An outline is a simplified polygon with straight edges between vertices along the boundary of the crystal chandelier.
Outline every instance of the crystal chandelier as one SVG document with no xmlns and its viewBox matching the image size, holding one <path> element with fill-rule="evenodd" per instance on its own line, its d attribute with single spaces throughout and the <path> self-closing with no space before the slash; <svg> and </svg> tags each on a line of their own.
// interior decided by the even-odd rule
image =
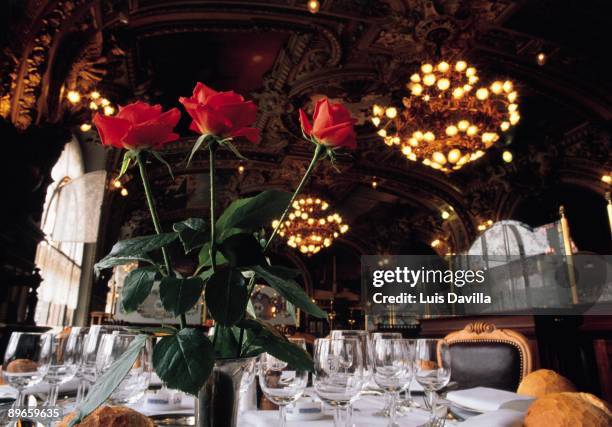
<svg viewBox="0 0 612 427">
<path fill-rule="evenodd" d="M 462 60 L 452 64 L 443 61 L 436 65 L 426 63 L 421 66 L 420 73 L 413 74 L 407 86 L 411 94 L 403 99 L 403 107 L 374 105 L 372 122 L 378 129 L 378 134 L 388 146 L 397 146 L 408 159 L 414 161 L 421 161 L 424 165 L 446 172 L 460 169 L 464 165 L 481 157 L 487 149 L 500 139 L 500 134 L 507 131 L 520 120 L 517 101 L 518 96 L 512 81 L 495 81 L 488 86 L 479 82 L 476 69 Z"/>
<path fill-rule="evenodd" d="M 310 255 L 318 253 L 322 248 L 331 246 L 334 239 L 347 232 L 349 228 L 347 224 L 343 224 L 341 216 L 336 213 L 329 212 L 329 203 L 317 197 L 308 196 L 304 196 L 296 200 L 292 205 L 293 211 L 288 215 L 287 219 L 281 226 L 279 230 L 279 235 L 286 239 L 288 245 L 293 248 L 298 248 L 302 253 Z M 276 219 L 272 224 L 274 228 L 280 223 Z"/>
</svg>

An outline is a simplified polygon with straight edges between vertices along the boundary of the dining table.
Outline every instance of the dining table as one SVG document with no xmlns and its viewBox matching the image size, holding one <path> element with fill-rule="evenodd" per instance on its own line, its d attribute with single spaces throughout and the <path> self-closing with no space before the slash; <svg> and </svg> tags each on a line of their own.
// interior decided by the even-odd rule
<svg viewBox="0 0 612 427">
<path fill-rule="evenodd" d="M 450 427 L 454 426 L 467 427 L 520 427 L 530 401 L 516 395 L 517 401 L 512 403 L 524 403 L 519 405 L 502 405 L 494 399 L 513 400 L 514 393 L 505 392 L 484 388 L 469 390 L 463 393 L 459 390 L 457 401 L 481 400 L 481 410 L 467 410 L 463 405 L 444 399 L 448 410 L 444 425 Z M 151 417 L 157 425 L 167 427 L 193 425 L 194 417 L 195 397 L 182 394 L 179 402 L 170 408 L 148 404 L 154 399 L 147 399 L 147 396 L 154 395 L 158 390 L 149 390 L 142 401 L 127 406 Z M 371 391 L 363 394 L 353 404 L 353 423 L 351 427 L 385 427 L 389 425 L 389 418 L 379 415 L 386 403 L 381 392 Z M 254 403 L 254 393 L 250 393 L 253 399 L 241 405 L 238 417 L 238 427 L 272 427 L 278 423 L 278 411 L 257 409 Z M 397 427 L 426 427 L 431 413 L 425 409 L 424 395 L 418 392 L 412 397 L 419 407 L 401 408 L 398 412 L 396 423 Z M 333 427 L 333 408 L 322 404 L 322 411 L 318 414 L 306 417 L 289 413 L 287 420 L 287 427 Z M 307 388 L 302 399 L 311 402 L 318 402 L 316 394 L 312 388 Z M 9 386 L 3 385 L 0 388 L 0 398 L 11 397 L 14 393 Z M 44 395 L 44 385 L 42 384 L 30 391 L 32 397 Z M 75 383 L 64 384 L 61 391 L 69 394 Z M 38 400 L 31 398 L 28 402 L 42 405 L 42 401 L 39 397 Z M 159 387 L 154 380 L 152 383 L 155 388 Z"/>
</svg>

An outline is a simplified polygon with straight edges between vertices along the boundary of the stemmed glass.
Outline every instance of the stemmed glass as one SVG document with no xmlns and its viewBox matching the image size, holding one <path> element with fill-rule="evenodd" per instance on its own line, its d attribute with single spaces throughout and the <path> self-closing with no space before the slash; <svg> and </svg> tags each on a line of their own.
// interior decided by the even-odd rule
<svg viewBox="0 0 612 427">
<path fill-rule="evenodd" d="M 151 360 L 152 348 L 151 341 L 147 340 L 145 346 L 141 351 L 128 374 L 111 395 L 109 399 L 111 403 L 120 405 L 137 402 L 142 398 L 149 385 L 151 370 Z M 125 352 L 138 335 L 115 331 L 109 334 L 103 334 L 99 346 L 96 362 L 96 376 L 98 377 L 104 374 Z"/>
<path fill-rule="evenodd" d="M 259 376 L 259 383 L 265 396 L 279 407 L 279 427 L 286 427 L 286 409 L 287 405 L 295 401 L 301 397 L 306 387 L 308 380 L 308 371 L 304 370 L 299 370 L 267 353 L 263 353 L 260 357 Z M 289 341 L 305 350 L 306 346 L 304 339 L 294 338 L 290 338 Z"/>
<path fill-rule="evenodd" d="M 101 325 L 94 325 L 89 327 L 85 336 L 83 339 L 82 348 L 80 359 L 80 377 L 83 383 L 83 389 L 81 398 L 76 400 L 78 405 L 87 395 L 90 388 L 96 380 L 96 361 L 101 341 L 103 336 L 108 333 L 119 333 L 126 330 L 124 327 Z"/>
<path fill-rule="evenodd" d="M 75 376 L 78 366 L 78 328 L 68 328 L 56 333 L 52 333 L 49 345 L 45 347 L 49 352 L 48 356 L 49 364 L 44 380 L 50 385 L 49 392 L 45 406 L 55 406 L 57 402 L 59 387 L 62 384 L 70 380 Z"/>
<path fill-rule="evenodd" d="M 364 357 L 364 381 L 362 390 L 365 389 L 372 378 L 373 371 L 372 347 L 369 333 L 364 330 L 333 330 L 330 334 L 330 338 L 335 339 L 350 338 L 354 338 L 358 339 L 361 345 L 361 350 Z M 353 408 L 352 404 L 349 404 L 348 413 L 349 425 L 352 425 L 353 412 Z"/>
<path fill-rule="evenodd" d="M 362 353 L 360 340 L 353 338 L 347 338 L 337 339 L 326 338 L 315 340 L 314 351 L 314 360 L 315 368 L 313 376 L 313 383 L 315 391 L 322 401 L 335 407 L 334 420 L 334 427 L 348 427 L 350 421 L 348 417 L 348 407 L 358 396 L 362 389 L 364 382 L 364 357 Z"/>
<path fill-rule="evenodd" d="M 375 332 L 371 334 L 372 338 L 372 344 L 377 340 L 382 339 L 401 339 L 403 335 L 399 332 Z M 385 406 L 381 410 L 374 413 L 373 416 L 388 417 L 390 414 L 390 401 L 389 396 L 386 392 L 384 396 L 384 400 Z"/>
<path fill-rule="evenodd" d="M 425 392 L 428 406 L 430 408 L 432 420 L 434 419 L 434 413 L 437 395 L 436 392 L 448 384 L 451 376 L 451 358 L 449 345 L 444 339 L 423 339 L 417 341 L 415 360 L 415 378 L 423 387 Z"/>
<path fill-rule="evenodd" d="M 397 404 L 399 397 L 399 393 L 409 385 L 413 375 L 413 360 L 414 350 L 410 345 L 409 341 L 404 339 L 379 339 L 374 342 L 373 348 L 374 364 L 374 379 L 378 386 L 382 388 L 389 396 L 390 407 L 389 426 L 395 426 Z"/>
<path fill-rule="evenodd" d="M 14 407 L 19 407 L 24 405 L 24 396 L 23 392 L 25 388 L 32 386 L 41 382 L 47 372 L 49 365 L 49 356 L 52 336 L 49 334 L 22 332 L 12 332 L 5 352 L 2 369 L 2 373 L 5 383 L 11 386 L 17 390 L 17 395 L 14 403 Z"/>
<path fill-rule="evenodd" d="M 409 411 L 413 408 L 419 408 L 422 406 L 413 399 L 411 393 L 412 389 L 412 385 L 414 384 L 415 379 L 413 375 L 409 384 L 404 393 L 404 399 L 400 400 L 398 409 L 402 412 L 405 410 Z M 414 362 L 414 358 L 416 351 L 417 339 L 408 339 L 409 343 L 413 350 L 412 356 L 413 358 L 413 364 Z"/>
</svg>

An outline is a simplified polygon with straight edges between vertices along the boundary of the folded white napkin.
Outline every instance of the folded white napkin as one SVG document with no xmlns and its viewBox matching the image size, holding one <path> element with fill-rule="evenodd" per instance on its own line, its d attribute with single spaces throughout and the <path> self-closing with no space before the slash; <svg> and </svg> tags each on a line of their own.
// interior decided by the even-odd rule
<svg viewBox="0 0 612 427">
<path fill-rule="evenodd" d="M 6 385 L 0 385 L 0 398 L 15 398 L 17 395 L 17 390 L 10 386 Z"/>
<path fill-rule="evenodd" d="M 523 423 L 524 413 L 508 409 L 501 409 L 495 411 L 489 412 L 473 417 L 468 418 L 468 419 L 459 425 L 462 427 L 521 427 Z"/>
<path fill-rule="evenodd" d="M 480 412 L 485 412 L 496 411 L 509 402 L 520 400 L 523 401 L 533 401 L 533 398 L 502 390 L 483 387 L 477 387 L 475 388 L 448 392 L 446 398 L 450 401 L 462 406 L 473 409 Z"/>
</svg>

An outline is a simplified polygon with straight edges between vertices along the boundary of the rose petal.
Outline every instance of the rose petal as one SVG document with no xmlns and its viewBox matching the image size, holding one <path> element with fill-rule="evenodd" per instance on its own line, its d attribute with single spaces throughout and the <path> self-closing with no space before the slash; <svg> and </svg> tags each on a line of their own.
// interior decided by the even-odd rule
<svg viewBox="0 0 612 427">
<path fill-rule="evenodd" d="M 238 129 L 250 126 L 256 121 L 257 109 L 256 105 L 253 102 L 249 101 L 247 102 L 226 104 L 215 107 L 216 113 L 222 115 L 230 121 L 232 129 Z"/>
<path fill-rule="evenodd" d="M 95 125 L 101 138 L 103 145 L 112 146 L 119 148 L 123 148 L 122 140 L 129 130 L 130 124 L 127 120 L 115 117 L 112 117 L 96 113 L 93 119 Z"/>
<path fill-rule="evenodd" d="M 192 100 L 196 102 L 202 104 L 206 103 L 207 99 L 212 96 L 218 93 L 218 92 L 214 90 L 200 82 L 198 82 L 194 88 Z"/>
<path fill-rule="evenodd" d="M 356 148 L 356 135 L 351 122 L 345 122 L 322 130 L 318 133 L 315 133 L 315 137 L 324 144 L 334 147 Z"/>
<path fill-rule="evenodd" d="M 232 132 L 231 135 L 233 137 L 243 137 L 255 144 L 259 143 L 260 129 L 256 128 L 243 128 Z"/>
<path fill-rule="evenodd" d="M 300 121 L 302 129 L 305 135 L 309 137 L 312 135 L 312 126 L 307 115 L 303 109 L 299 110 L 300 117 Z"/>
<path fill-rule="evenodd" d="M 206 105 L 213 107 L 217 107 L 229 104 L 239 104 L 244 103 L 244 98 L 240 95 L 232 91 L 230 92 L 220 92 L 210 96 L 211 97 L 207 98 Z"/>
<path fill-rule="evenodd" d="M 320 131 L 331 126 L 335 124 L 332 119 L 329 100 L 326 98 L 318 102 L 315 109 L 315 115 L 313 115 L 313 133 L 316 137 Z"/>
<path fill-rule="evenodd" d="M 162 109 L 161 105 L 150 105 L 143 102 L 139 101 L 119 108 L 119 111 L 116 117 L 127 120 L 132 124 L 138 124 L 153 119 L 161 114 Z"/>
<path fill-rule="evenodd" d="M 122 141 L 125 147 L 133 149 L 137 148 L 158 147 L 166 143 L 178 139 L 178 135 L 172 132 L 172 129 L 167 126 L 166 124 L 158 122 L 147 122 L 135 125 L 134 125 L 129 129 Z"/>
<path fill-rule="evenodd" d="M 221 136 L 227 134 L 231 129 L 232 124 L 230 120 L 219 114 L 212 108 L 206 105 L 199 105 L 196 109 L 193 118 L 197 125 L 201 134 L 211 134 Z"/>
<path fill-rule="evenodd" d="M 330 103 L 329 105 L 331 117 L 334 125 L 345 122 L 353 122 L 350 112 L 345 106 L 340 103 Z"/>
</svg>

